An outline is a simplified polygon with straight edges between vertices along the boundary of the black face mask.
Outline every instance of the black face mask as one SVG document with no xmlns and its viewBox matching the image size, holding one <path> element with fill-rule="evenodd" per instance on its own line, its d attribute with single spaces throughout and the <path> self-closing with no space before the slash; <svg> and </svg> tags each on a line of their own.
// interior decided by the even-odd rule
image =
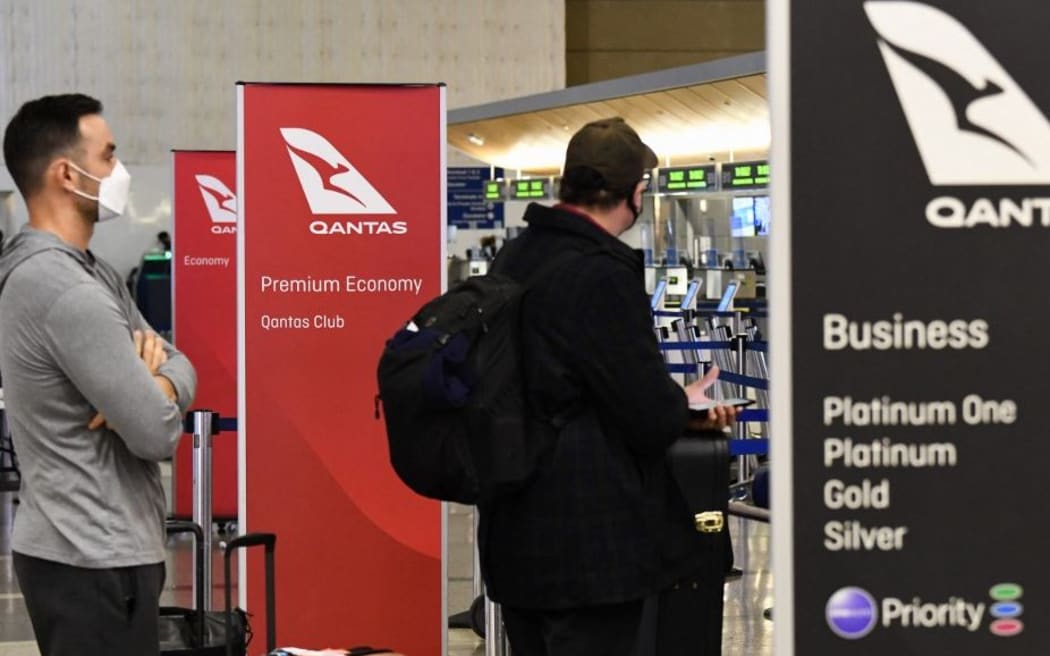
<svg viewBox="0 0 1050 656">
<path fill-rule="evenodd" d="M 631 211 L 633 215 L 633 219 L 628 229 L 633 227 L 642 213 L 642 209 L 634 204 L 634 193 L 637 188 L 637 184 L 648 179 L 644 177 L 633 185 L 631 187 L 626 199 L 627 206 Z"/>
<path fill-rule="evenodd" d="M 641 208 L 640 208 L 634 204 L 634 198 L 633 192 L 627 199 L 627 206 L 631 211 L 633 215 L 633 219 L 628 229 L 633 228 L 640 216 L 642 212 Z"/>
</svg>

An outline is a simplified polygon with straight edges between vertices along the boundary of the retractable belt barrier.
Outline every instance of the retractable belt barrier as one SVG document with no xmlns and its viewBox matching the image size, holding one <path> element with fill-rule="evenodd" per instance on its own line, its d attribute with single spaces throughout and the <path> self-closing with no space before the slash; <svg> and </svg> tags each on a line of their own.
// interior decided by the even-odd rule
<svg viewBox="0 0 1050 656">
<path fill-rule="evenodd" d="M 689 374 L 695 374 L 697 370 L 697 365 L 693 364 L 678 364 L 670 363 L 665 366 L 668 373 Z"/>
<path fill-rule="evenodd" d="M 768 404 L 769 377 L 764 362 L 769 346 L 767 341 L 754 339 L 740 327 L 741 311 L 720 312 L 684 310 L 680 311 L 654 311 L 654 317 L 672 317 L 689 322 L 696 318 L 736 318 L 735 329 L 718 331 L 717 327 L 712 330 L 712 336 L 724 338 L 720 340 L 693 339 L 689 341 L 681 340 L 684 335 L 682 330 L 678 330 L 680 341 L 659 341 L 658 346 L 662 354 L 680 352 L 687 361 L 685 354 L 692 352 L 692 362 L 666 362 L 666 369 L 669 373 L 689 376 L 696 376 L 700 365 L 696 361 L 700 351 L 717 352 L 711 354 L 712 360 L 720 366 L 718 380 L 734 387 L 733 394 L 742 397 L 750 397 L 746 389 L 758 390 L 756 396 Z M 729 456 L 738 459 L 737 482 L 729 487 L 730 505 L 729 514 L 764 522 L 770 521 L 768 508 L 757 508 L 736 498 L 738 492 L 745 492 L 745 498 L 753 483 L 751 472 L 757 457 L 769 455 L 769 437 L 749 437 L 746 425 L 750 423 L 769 423 L 769 409 L 742 409 L 737 413 L 735 436 L 727 441 Z M 755 354 L 756 371 L 761 377 L 748 376 L 748 352 Z M 746 311 L 747 318 L 758 318 L 760 313 Z M 729 371 L 727 365 L 736 367 L 737 371 Z M 731 356 L 723 355 L 727 350 Z"/>
<path fill-rule="evenodd" d="M 693 350 L 734 350 L 736 347 L 734 343 L 730 341 L 689 341 L 685 342 L 660 342 L 658 345 L 660 350 L 664 351 Z M 745 350 L 760 352 L 764 353 L 768 352 L 768 341 L 750 340 L 745 342 Z"/>
<path fill-rule="evenodd" d="M 690 341 L 686 342 L 662 342 L 658 344 L 661 351 L 696 350 L 729 350 L 733 348 L 733 344 L 728 341 Z"/>
<path fill-rule="evenodd" d="M 731 456 L 758 455 L 767 455 L 769 450 L 769 438 L 749 438 L 747 439 L 735 439 L 729 440 L 729 452 Z"/>
<path fill-rule="evenodd" d="M 742 327 L 743 316 L 750 319 L 766 317 L 764 312 L 734 310 L 729 312 L 682 310 L 676 311 L 654 311 L 652 316 L 676 319 L 678 341 L 672 341 L 668 332 L 657 332 L 659 351 L 664 354 L 668 373 L 685 376 L 687 384 L 707 368 L 708 363 L 699 363 L 700 352 L 708 352 L 713 363 L 719 366 L 718 381 L 733 388 L 729 395 L 744 398 L 755 398 L 768 406 L 770 384 L 765 359 L 769 352 L 769 341 L 755 339 L 758 334 Z M 741 409 L 737 412 L 734 436 L 727 441 L 728 456 L 737 460 L 736 483 L 728 487 L 730 503 L 726 513 L 760 522 L 770 522 L 769 507 L 757 507 L 742 500 L 757 500 L 754 473 L 759 458 L 770 456 L 770 436 L 755 437 L 749 436 L 748 423 L 768 424 L 770 420 L 769 408 Z M 681 320 L 688 326 L 694 320 L 724 318 L 734 319 L 733 326 L 718 325 L 718 321 L 711 321 L 710 336 L 701 335 L 696 326 L 682 331 Z M 673 353 L 681 354 L 678 362 L 667 361 Z M 749 361 L 756 368 L 749 373 Z M 752 395 L 747 389 L 756 390 Z"/>
<path fill-rule="evenodd" d="M 769 390 L 769 384 L 767 380 L 738 374 L 732 372 L 720 371 L 718 376 L 719 380 L 760 390 Z M 696 372 L 697 366 L 693 364 L 673 364 L 666 364 L 666 368 L 669 373 L 676 373 L 683 374 Z M 745 421 L 766 421 L 769 419 L 749 419 Z"/>
<path fill-rule="evenodd" d="M 737 421 L 744 422 L 751 422 L 764 423 L 769 422 L 769 413 L 768 409 L 745 409 L 738 413 L 737 417 Z"/>
<path fill-rule="evenodd" d="M 211 414 L 211 434 L 214 435 L 224 432 L 235 432 L 238 428 L 238 419 L 235 417 L 223 417 L 212 411 L 205 409 L 188 412 L 184 419 L 184 432 L 192 434 L 194 431 L 194 414 L 198 412 L 205 412 Z"/>
<path fill-rule="evenodd" d="M 732 318 L 736 316 L 739 311 L 697 311 L 691 310 L 687 311 L 661 310 L 655 310 L 651 313 L 654 317 L 675 318 L 680 318 L 685 316 L 687 312 L 699 317 L 704 318 L 714 317 L 721 318 Z M 764 312 L 747 311 L 747 316 L 753 318 L 768 318 L 768 314 Z"/>
<path fill-rule="evenodd" d="M 764 390 L 769 390 L 769 384 L 768 380 L 743 375 L 725 371 L 720 371 L 718 379 L 733 384 L 741 385 L 755 389 Z"/>
</svg>

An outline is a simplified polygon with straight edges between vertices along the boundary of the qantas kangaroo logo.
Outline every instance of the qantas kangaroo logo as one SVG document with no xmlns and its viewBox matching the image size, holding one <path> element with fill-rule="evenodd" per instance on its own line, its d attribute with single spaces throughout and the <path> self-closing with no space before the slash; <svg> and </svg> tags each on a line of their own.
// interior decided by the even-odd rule
<svg viewBox="0 0 1050 656">
<path fill-rule="evenodd" d="M 211 231 L 217 234 L 230 233 L 236 233 L 237 211 L 237 202 L 236 197 L 222 181 L 215 177 L 199 173 L 195 177 L 212 223 Z"/>
<path fill-rule="evenodd" d="M 962 24 L 942 10 L 917 2 L 870 0 L 863 7 L 878 36 L 878 45 L 932 185 L 1050 185 L 1050 122 L 1003 67 Z"/>
<path fill-rule="evenodd" d="M 395 210 L 351 163 L 348 159 L 320 134 L 303 128 L 280 128 L 285 145 L 312 213 L 316 215 L 365 214 L 394 214 Z"/>
</svg>

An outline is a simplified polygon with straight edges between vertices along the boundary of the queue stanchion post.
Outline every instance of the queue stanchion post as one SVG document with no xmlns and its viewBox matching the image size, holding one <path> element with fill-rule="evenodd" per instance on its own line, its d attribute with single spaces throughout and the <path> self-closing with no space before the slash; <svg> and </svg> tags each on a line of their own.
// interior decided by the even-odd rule
<svg viewBox="0 0 1050 656">
<path fill-rule="evenodd" d="M 472 585 L 473 599 L 478 599 L 484 595 L 484 589 L 481 572 L 479 547 L 478 546 L 476 536 L 478 536 L 479 520 L 479 509 L 475 506 L 472 510 L 472 535 L 475 536 L 475 542 L 473 562 Z"/>
<path fill-rule="evenodd" d="M 747 336 L 743 326 L 743 314 L 742 310 L 736 310 L 734 320 L 734 328 L 733 345 L 736 357 L 737 371 L 740 376 L 747 376 L 746 349 Z M 750 477 L 748 455 L 740 455 L 738 459 L 738 482 L 745 483 Z M 737 422 L 735 426 L 735 438 L 740 439 L 747 439 L 747 427 L 746 422 Z M 741 382 L 738 386 L 738 398 L 748 398 L 748 387 Z"/>
<path fill-rule="evenodd" d="M 474 556 L 473 589 L 475 600 L 483 599 L 485 640 L 485 656 L 509 656 L 510 652 L 505 630 L 502 619 L 502 612 L 499 604 L 488 598 L 481 573 L 479 548 L 475 545 Z M 474 536 L 478 535 L 479 509 L 475 506 L 473 510 L 473 524 Z"/>
<path fill-rule="evenodd" d="M 510 652 L 502 617 L 502 612 L 499 604 L 485 597 L 485 623 L 486 627 L 485 644 L 485 656 L 509 656 Z"/>
<path fill-rule="evenodd" d="M 193 521 L 203 529 L 202 549 L 194 551 L 194 561 L 199 558 L 199 554 L 203 553 L 203 563 L 194 563 L 194 572 L 201 568 L 203 572 L 202 582 L 203 595 L 194 590 L 195 599 L 203 599 L 203 611 L 212 610 L 212 568 L 211 564 L 212 542 L 212 443 L 217 421 L 217 414 L 208 410 L 198 410 L 191 413 L 193 432 L 193 480 L 194 492 Z M 198 584 L 195 579 L 194 586 Z"/>
<path fill-rule="evenodd" d="M 693 365 L 694 370 L 688 373 L 683 373 L 683 379 L 685 386 L 699 380 L 700 375 L 700 368 L 698 355 L 694 348 L 682 348 L 681 355 L 682 362 L 685 364 Z M 678 342 L 687 343 L 691 341 L 691 336 L 688 323 L 689 321 L 689 315 L 686 311 L 682 317 L 675 320 L 672 324 Z"/>
</svg>

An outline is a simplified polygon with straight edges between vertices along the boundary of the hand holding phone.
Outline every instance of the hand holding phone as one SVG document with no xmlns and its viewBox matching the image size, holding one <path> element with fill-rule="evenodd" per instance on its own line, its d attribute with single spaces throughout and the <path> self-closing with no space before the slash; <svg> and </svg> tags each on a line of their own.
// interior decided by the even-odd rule
<svg viewBox="0 0 1050 656">
<path fill-rule="evenodd" d="M 697 405 L 713 401 L 707 395 L 707 390 L 717 382 L 720 371 L 717 366 L 713 366 L 701 379 L 690 384 L 685 387 L 685 391 L 690 405 Z"/>
<path fill-rule="evenodd" d="M 746 407 L 754 402 L 747 399 L 732 399 L 717 401 L 710 399 L 707 395 L 707 390 L 717 382 L 720 371 L 717 366 L 713 366 L 702 379 L 685 387 L 688 400 L 690 415 L 689 427 L 693 430 L 719 430 L 723 429 L 734 421 L 738 412 L 737 408 Z"/>
</svg>

